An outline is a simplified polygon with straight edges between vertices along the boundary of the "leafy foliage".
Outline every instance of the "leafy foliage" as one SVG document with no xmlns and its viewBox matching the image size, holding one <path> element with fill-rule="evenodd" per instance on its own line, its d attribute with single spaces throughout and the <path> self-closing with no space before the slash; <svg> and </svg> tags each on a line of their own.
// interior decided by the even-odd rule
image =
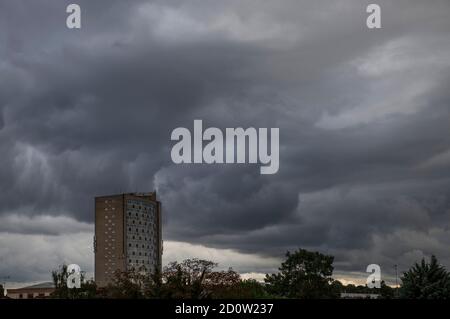
<svg viewBox="0 0 450 319">
<path fill-rule="evenodd" d="M 135 298 L 133 299 L 146 298 L 185 299 L 226 298 L 232 298 L 237 292 L 241 282 L 240 275 L 231 269 L 224 271 L 213 271 L 217 264 L 211 261 L 198 259 L 187 259 L 180 263 L 173 262 L 166 266 L 162 272 L 157 269 L 151 274 L 145 274 L 133 271 L 121 272 L 116 272 L 112 283 L 100 292 L 102 296 L 108 298 Z"/>
<path fill-rule="evenodd" d="M 334 281 L 331 277 L 333 272 L 333 264 L 334 257 L 322 254 L 318 252 L 311 252 L 301 249 L 293 253 L 287 252 L 286 259 L 281 265 L 277 274 L 266 275 L 265 281 L 267 285 L 268 292 L 280 296 L 290 298 L 303 298 L 307 299 L 326 298 L 330 298 L 337 297 L 337 293 L 332 285 Z"/>
<path fill-rule="evenodd" d="M 403 274 L 402 278 L 401 297 L 409 299 L 450 299 L 450 275 L 446 270 L 446 269 L 439 264 L 435 256 L 431 256 L 431 262 L 427 263 L 424 258 L 420 263 L 417 263 L 406 272 Z"/>
<path fill-rule="evenodd" d="M 56 270 L 52 271 L 52 278 L 55 289 L 51 296 L 52 298 L 63 299 L 86 299 L 95 298 L 96 294 L 96 286 L 95 282 L 91 279 L 86 281 L 84 273 L 81 273 L 81 288 L 69 289 L 67 286 L 68 273 L 67 272 L 67 265 L 62 265 Z"/>
<path fill-rule="evenodd" d="M 124 272 L 116 271 L 114 275 L 113 280 L 102 292 L 102 296 L 107 298 L 120 299 L 143 299 L 144 297 L 143 291 L 144 285 L 145 276 L 138 272 L 132 271 Z"/>
<path fill-rule="evenodd" d="M 131 270 L 126 272 L 116 271 L 113 280 L 106 288 L 97 289 L 93 280 L 86 281 L 82 272 L 80 289 L 67 289 L 67 266 L 63 265 L 51 273 L 55 288 L 52 298 L 76 299 L 83 298 L 108 298 L 131 299 L 154 298 L 170 299 L 239 298 L 253 299 L 262 298 L 293 298 L 312 299 L 339 298 L 341 293 L 379 294 L 383 298 L 390 299 L 398 296 L 398 291 L 387 285 L 382 280 L 380 289 L 370 289 L 366 286 L 344 285 L 340 282 L 332 278 L 334 257 L 315 252 L 300 249 L 292 253 L 287 251 L 285 260 L 281 265 L 277 274 L 266 274 L 265 283 L 261 283 L 254 280 L 243 280 L 237 272 L 230 268 L 225 271 L 216 271 L 217 263 L 211 261 L 199 259 L 187 259 L 181 262 L 171 262 L 162 270 L 156 269 L 150 274 L 140 271 Z M 402 275 L 401 298 L 420 299 L 450 299 L 450 275 L 443 266 L 439 265 L 436 257 L 432 256 L 429 264 L 423 259 Z"/>
<path fill-rule="evenodd" d="M 378 298 L 387 299 L 393 299 L 395 295 L 395 289 L 387 285 L 386 285 L 385 281 L 381 281 L 381 286 L 379 289 L 375 288 L 370 288 L 366 286 L 360 285 L 356 286 L 352 284 L 345 285 L 344 287 L 342 284 L 339 290 L 340 292 L 349 293 L 372 294 L 378 294 L 381 296 Z"/>
<path fill-rule="evenodd" d="M 207 288 L 207 281 L 211 282 L 214 275 L 212 269 L 218 265 L 211 261 L 204 260 L 193 258 L 195 259 L 187 259 L 180 263 L 176 262 L 173 262 L 166 266 L 164 270 L 163 276 L 170 292 L 169 298 L 188 298 L 197 299 L 208 298 L 210 293 Z"/>
</svg>

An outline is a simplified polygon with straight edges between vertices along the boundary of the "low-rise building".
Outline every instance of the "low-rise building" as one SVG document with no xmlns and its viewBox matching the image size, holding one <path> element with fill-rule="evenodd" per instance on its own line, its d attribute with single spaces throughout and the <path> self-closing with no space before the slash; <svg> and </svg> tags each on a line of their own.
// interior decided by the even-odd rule
<svg viewBox="0 0 450 319">
<path fill-rule="evenodd" d="M 341 293 L 340 295 L 341 299 L 377 299 L 381 296 L 379 294 L 363 293 Z"/>
<path fill-rule="evenodd" d="M 13 289 L 7 289 L 7 297 L 13 299 L 42 299 L 49 298 L 50 296 L 55 290 L 53 283 L 49 282 L 44 282 L 46 283 L 42 283 L 34 285 L 21 288 Z"/>
</svg>

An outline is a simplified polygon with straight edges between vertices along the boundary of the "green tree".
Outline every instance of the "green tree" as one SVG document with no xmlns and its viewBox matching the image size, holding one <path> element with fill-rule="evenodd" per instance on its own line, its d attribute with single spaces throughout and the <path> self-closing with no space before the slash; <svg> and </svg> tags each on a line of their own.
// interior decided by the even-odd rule
<svg viewBox="0 0 450 319">
<path fill-rule="evenodd" d="M 330 295 L 333 297 L 338 298 L 340 298 L 340 294 L 345 291 L 345 286 L 338 280 L 333 280 L 331 283 L 331 291 Z"/>
<path fill-rule="evenodd" d="M 417 263 L 406 272 L 405 272 L 401 278 L 402 284 L 400 290 L 401 297 L 409 299 L 450 299 L 450 275 L 443 266 L 438 263 L 437 259 L 433 254 L 428 264 L 423 257 L 421 262 Z"/>
<path fill-rule="evenodd" d="M 161 280 L 155 275 L 151 277 L 148 286 L 146 296 L 168 298 L 189 298 L 194 299 L 217 298 L 241 298 L 246 296 L 247 292 L 243 291 L 242 281 L 239 274 L 231 268 L 225 271 L 215 271 L 214 268 L 218 266 L 216 262 L 194 258 L 185 260 L 180 263 L 174 262 L 167 265 L 164 269 Z"/>
<path fill-rule="evenodd" d="M 101 293 L 103 297 L 115 299 L 144 299 L 145 283 L 146 276 L 138 271 L 133 270 L 125 271 L 116 270 L 111 283 L 108 284 L 106 288 L 102 289 Z"/>
<path fill-rule="evenodd" d="M 332 263 L 335 257 L 322 254 L 318 252 L 312 252 L 302 249 L 300 249 L 294 253 L 286 252 L 286 260 L 282 263 L 278 273 L 269 275 L 268 273 L 265 279 L 267 291 L 272 294 L 283 297 L 292 298 L 318 299 L 327 298 L 333 298 L 337 297 L 336 291 L 331 284 L 335 281 L 331 278 L 333 271 Z"/>
<path fill-rule="evenodd" d="M 194 258 L 195 259 L 187 259 L 180 263 L 176 262 L 172 262 L 164 268 L 163 277 L 166 283 L 167 292 L 167 297 L 172 298 L 190 298 L 195 299 L 210 298 L 210 293 L 205 288 L 205 282 L 207 278 L 212 272 L 213 268 L 217 267 L 217 263 L 211 261 Z"/>
<path fill-rule="evenodd" d="M 208 274 L 205 279 L 203 287 L 206 296 L 213 298 L 239 298 L 241 280 L 240 275 L 231 268 L 226 271 L 213 271 Z"/>
<path fill-rule="evenodd" d="M 231 295 L 227 298 L 233 298 L 237 299 L 241 298 L 246 299 L 266 299 L 275 298 L 278 296 L 273 296 L 268 293 L 266 289 L 264 284 L 257 281 L 253 279 L 248 279 L 246 280 L 240 280 L 237 284 L 233 290 Z"/>
<path fill-rule="evenodd" d="M 149 299 L 158 298 L 167 298 L 167 292 L 164 285 L 162 276 L 162 272 L 161 272 L 159 267 L 155 267 L 153 273 L 146 275 L 144 279 L 144 294 L 145 298 L 151 298 Z"/>
<path fill-rule="evenodd" d="M 381 281 L 381 285 L 379 291 L 381 298 L 386 299 L 393 299 L 395 296 L 395 289 L 387 285 L 386 285 L 385 281 Z"/>
<path fill-rule="evenodd" d="M 96 283 L 92 280 L 86 280 L 83 271 L 81 274 L 81 287 L 77 288 L 69 289 L 67 286 L 68 273 L 67 272 L 67 265 L 62 265 L 57 269 L 52 271 L 52 278 L 55 289 L 51 296 L 52 298 L 63 299 L 86 299 L 95 298 L 96 294 Z"/>
</svg>

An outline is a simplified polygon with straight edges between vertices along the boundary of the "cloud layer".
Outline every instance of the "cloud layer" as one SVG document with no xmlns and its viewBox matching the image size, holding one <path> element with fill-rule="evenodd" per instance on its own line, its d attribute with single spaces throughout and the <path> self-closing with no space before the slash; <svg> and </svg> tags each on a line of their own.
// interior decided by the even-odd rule
<svg viewBox="0 0 450 319">
<path fill-rule="evenodd" d="M 70 245 L 72 239 L 88 247 L 93 218 L 93 197 L 105 194 L 156 189 L 163 204 L 164 240 L 205 249 L 231 250 L 228 263 L 247 273 L 270 271 L 260 257 L 272 264 L 288 250 L 303 247 L 336 255 L 336 270 L 343 272 L 365 271 L 366 264 L 379 263 L 386 274 L 392 275 L 394 263 L 403 269 L 422 256 L 435 254 L 449 267 L 450 219 L 450 95 L 448 91 L 450 80 L 450 2 L 434 1 L 432 6 L 422 1 L 378 1 L 382 9 L 382 30 L 365 29 L 366 1 L 213 1 L 78 1 L 82 9 L 82 30 L 65 29 L 66 1 L 14 1 L 0 2 L 0 257 L 0 272 L 20 272 L 20 280 L 34 280 L 63 259 L 60 254 L 73 253 L 73 258 L 91 258 Z M 170 159 L 170 132 L 177 127 L 192 127 L 194 119 L 202 119 L 206 127 L 280 127 L 280 171 L 274 176 L 261 176 L 257 165 L 174 165 Z M 46 259 L 37 269 L 18 268 L 31 253 Z M 254 270 L 248 262 L 241 266 L 247 255 L 254 256 Z M 164 249 L 174 259 L 174 243 Z M 24 242 L 25 237 L 33 243 L 31 251 Z"/>
</svg>

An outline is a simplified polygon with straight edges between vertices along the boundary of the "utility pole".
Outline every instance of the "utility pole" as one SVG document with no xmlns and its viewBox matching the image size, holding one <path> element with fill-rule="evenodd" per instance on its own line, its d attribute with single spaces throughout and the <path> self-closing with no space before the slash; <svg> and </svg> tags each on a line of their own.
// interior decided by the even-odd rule
<svg viewBox="0 0 450 319">
<path fill-rule="evenodd" d="M 396 277 L 395 279 L 396 283 L 396 295 L 398 299 L 399 288 L 398 283 L 398 268 L 397 264 L 394 265 Z"/>
<path fill-rule="evenodd" d="M 7 292 L 6 291 L 6 283 L 9 278 L 10 280 L 10 276 L 4 276 L 0 277 L 0 283 L 2 283 L 3 289 L 3 293 Z M 0 296 L 0 298 L 2 298 L 5 296 Z"/>
</svg>

